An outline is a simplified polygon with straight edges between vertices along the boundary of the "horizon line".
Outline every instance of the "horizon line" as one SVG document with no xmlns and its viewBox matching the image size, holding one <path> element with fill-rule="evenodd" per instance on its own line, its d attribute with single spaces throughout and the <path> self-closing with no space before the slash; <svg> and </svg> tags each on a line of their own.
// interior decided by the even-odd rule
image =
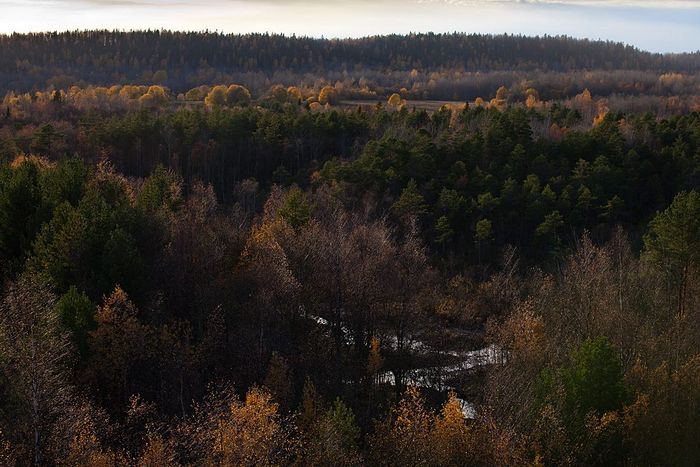
<svg viewBox="0 0 700 467">
<path fill-rule="evenodd" d="M 283 33 L 268 31 L 237 33 L 215 29 L 211 30 L 207 29 L 171 29 L 163 27 L 159 28 L 121 29 L 109 29 L 105 28 L 89 29 L 43 30 L 17 32 L 0 32 L 0 37 L 26 36 L 46 34 L 97 33 L 128 34 L 150 32 L 158 32 L 192 34 L 207 34 L 225 36 L 237 36 L 242 37 L 260 35 L 278 36 L 293 39 L 306 39 L 322 41 L 357 41 L 376 38 L 391 37 L 405 37 L 426 35 L 445 36 L 507 37 L 514 37 L 530 39 L 545 39 L 552 38 L 569 39 L 574 41 L 607 44 L 613 44 L 631 48 L 639 52 L 659 56 L 687 56 L 700 54 L 700 50 L 677 52 L 670 51 L 662 52 L 656 52 L 645 49 L 627 42 L 610 39 L 583 37 L 579 37 L 567 34 L 531 34 L 503 32 L 499 33 L 490 33 L 461 31 L 443 32 L 425 31 L 421 32 L 413 31 L 406 33 L 394 33 L 330 37 L 323 35 L 317 36 L 309 34 Z"/>
</svg>

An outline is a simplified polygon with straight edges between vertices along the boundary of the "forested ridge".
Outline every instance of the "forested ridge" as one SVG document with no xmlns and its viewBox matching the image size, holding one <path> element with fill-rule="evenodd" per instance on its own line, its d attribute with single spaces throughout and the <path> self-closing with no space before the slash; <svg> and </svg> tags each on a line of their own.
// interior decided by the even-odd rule
<svg viewBox="0 0 700 467">
<path fill-rule="evenodd" d="M 239 83 L 245 74 L 254 74 L 258 81 L 285 75 L 314 76 L 330 80 L 339 72 L 358 74 L 358 80 L 363 73 L 418 70 L 423 72 L 466 71 L 470 72 L 517 71 L 568 72 L 576 71 L 611 70 L 694 73 L 700 69 L 700 59 L 697 54 L 653 54 L 620 43 L 572 39 L 568 37 L 533 37 L 506 35 L 446 34 L 422 34 L 379 36 L 356 39 L 324 39 L 266 34 L 237 35 L 206 32 L 140 31 L 131 32 L 109 31 L 76 31 L 72 32 L 0 35 L 0 93 L 11 91 L 23 92 L 46 88 L 53 84 L 60 88 L 74 83 L 83 85 L 142 84 L 154 83 L 169 86 L 178 93 L 202 84 L 210 84 L 228 77 Z"/>
<path fill-rule="evenodd" d="M 527 71 L 513 83 L 488 73 L 476 98 L 437 103 L 418 99 L 454 81 L 454 75 L 388 70 L 407 58 L 392 57 L 377 79 L 421 81 L 411 88 L 316 78 L 290 83 L 267 78 L 251 88 L 221 75 L 180 88 L 147 75 L 128 85 L 126 75 L 94 78 L 95 62 L 62 85 L 38 81 L 32 92 L 7 91 L 0 111 L 0 465 L 117 466 L 246 465 L 375 466 L 692 466 L 700 463 L 700 110 L 693 73 L 662 71 L 668 61 L 692 59 L 651 55 L 613 44 L 572 41 L 568 39 L 434 35 L 331 41 L 259 35 L 97 32 L 15 36 L 2 39 L 33 42 L 32 53 L 62 41 L 77 64 L 82 51 L 118 38 L 129 51 L 139 44 L 221 41 L 271 41 L 281 60 L 302 44 L 342 58 L 372 44 L 372 55 L 402 40 L 427 52 L 446 41 L 492 51 L 522 43 L 590 47 L 627 66 L 618 52 L 656 70 L 641 78 L 637 70 L 582 73 Z M 626 91 L 619 94 L 581 88 L 588 81 Z M 175 77 L 172 69 L 158 62 L 162 79 Z M 225 54 L 219 44 L 206 53 Z"/>
</svg>

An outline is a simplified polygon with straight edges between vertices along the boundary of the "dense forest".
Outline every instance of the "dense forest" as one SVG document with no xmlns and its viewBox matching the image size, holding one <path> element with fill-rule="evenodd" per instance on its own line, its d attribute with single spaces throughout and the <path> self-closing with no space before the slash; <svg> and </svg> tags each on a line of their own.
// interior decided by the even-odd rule
<svg viewBox="0 0 700 467">
<path fill-rule="evenodd" d="M 696 56 L 656 56 L 616 44 L 553 38 L 417 35 L 337 41 L 258 35 L 88 32 L 0 37 L 0 70 L 11 75 L 0 114 L 0 465 L 117 466 L 234 465 L 516 466 L 699 465 L 700 456 L 700 114 L 694 106 Z M 486 74 L 483 97 L 427 105 L 408 89 L 311 81 L 273 81 L 277 67 L 308 74 L 352 69 L 359 62 L 380 76 L 410 78 L 413 67 L 447 69 L 479 67 L 539 77 L 551 87 L 498 80 L 506 75 Z M 626 98 L 573 85 L 565 94 L 551 94 L 559 80 L 589 67 L 607 74 L 612 87 L 641 72 L 656 76 Z M 226 78 L 233 70 L 268 76 L 254 87 Z M 191 78 L 203 66 L 223 74 Z"/>
</svg>

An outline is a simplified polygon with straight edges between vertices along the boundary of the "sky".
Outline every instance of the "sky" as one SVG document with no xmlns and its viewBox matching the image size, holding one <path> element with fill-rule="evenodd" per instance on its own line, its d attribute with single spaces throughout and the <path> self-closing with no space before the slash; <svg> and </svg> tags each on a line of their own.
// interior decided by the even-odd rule
<svg viewBox="0 0 700 467">
<path fill-rule="evenodd" d="M 338 0 L 16 0 L 0 0 L 0 32 L 56 31 L 82 29 L 130 29 L 216 30 L 228 33 L 270 32 L 329 38 L 415 32 L 454 32 L 568 35 L 574 37 L 620 41 L 654 52 L 683 52 L 700 50 L 700 0 L 375 0 L 342 1 Z"/>
</svg>

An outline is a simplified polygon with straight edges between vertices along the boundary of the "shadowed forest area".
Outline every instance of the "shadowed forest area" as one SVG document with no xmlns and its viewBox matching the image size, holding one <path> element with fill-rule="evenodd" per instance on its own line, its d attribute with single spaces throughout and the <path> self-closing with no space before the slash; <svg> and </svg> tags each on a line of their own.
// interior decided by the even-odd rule
<svg viewBox="0 0 700 467">
<path fill-rule="evenodd" d="M 231 36 L 211 33 L 86 32 L 0 36 L 0 287 L 0 465 L 115 466 L 330 466 L 691 466 L 700 464 L 700 90 L 698 54 L 654 55 L 619 44 L 555 37 L 418 35 L 326 40 L 268 35 Z"/>
</svg>

